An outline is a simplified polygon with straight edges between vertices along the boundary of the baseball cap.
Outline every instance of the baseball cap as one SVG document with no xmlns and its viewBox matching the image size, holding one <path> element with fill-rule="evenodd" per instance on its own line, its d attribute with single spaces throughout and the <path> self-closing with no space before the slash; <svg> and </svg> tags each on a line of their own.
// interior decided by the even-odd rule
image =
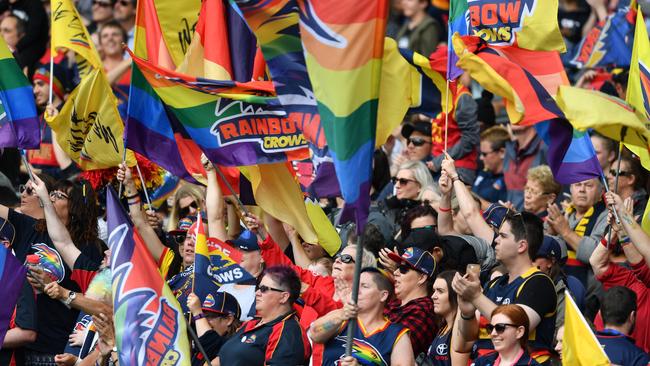
<svg viewBox="0 0 650 366">
<path fill-rule="evenodd" d="M 235 297 L 227 292 L 214 292 L 207 294 L 202 304 L 202 309 L 204 312 L 220 314 L 228 314 L 233 315 L 234 318 L 239 319 L 241 312 L 238 302 Z"/>
<path fill-rule="evenodd" d="M 433 228 L 429 227 L 424 227 L 422 228 L 418 228 L 412 229 L 408 236 L 399 244 L 399 249 L 404 250 L 410 247 L 416 247 L 422 250 L 426 251 L 430 251 L 435 247 L 440 245 L 440 238 Z"/>
<path fill-rule="evenodd" d="M 496 230 L 499 230 L 504 221 L 509 209 L 506 207 L 497 203 L 492 203 L 483 213 L 483 217 L 490 226 Z"/>
<path fill-rule="evenodd" d="M 183 233 L 187 233 L 187 232 L 194 227 L 192 227 L 196 220 L 196 216 L 188 216 L 179 220 L 178 224 L 177 225 L 177 229 L 169 231 L 169 234 L 174 235 Z"/>
<path fill-rule="evenodd" d="M 13 225 L 8 221 L 4 219 L 0 218 L 0 240 L 5 240 L 9 242 L 11 247 L 12 244 L 13 246 L 13 242 L 15 238 L 15 230 Z"/>
<path fill-rule="evenodd" d="M 559 263 L 563 263 L 562 252 L 560 245 L 556 239 L 548 235 L 544 235 L 544 238 L 542 244 L 536 254 L 535 258 L 545 257 L 543 258 L 553 258 Z"/>
<path fill-rule="evenodd" d="M 390 258 L 399 264 L 405 263 L 414 269 L 425 274 L 429 277 L 433 276 L 436 268 L 435 260 L 430 252 L 421 249 L 417 247 L 408 247 L 400 257 L 394 252 L 388 253 Z"/>
<path fill-rule="evenodd" d="M 256 251 L 260 249 L 256 235 L 252 231 L 248 230 L 244 230 L 237 239 L 227 241 L 227 243 L 231 245 L 244 251 Z"/>
<path fill-rule="evenodd" d="M 420 122 L 408 123 L 404 124 L 402 128 L 401 133 L 403 137 L 408 139 L 414 131 L 420 132 L 426 136 L 431 136 L 432 132 L 432 126 L 431 122 L 418 121 Z"/>
</svg>

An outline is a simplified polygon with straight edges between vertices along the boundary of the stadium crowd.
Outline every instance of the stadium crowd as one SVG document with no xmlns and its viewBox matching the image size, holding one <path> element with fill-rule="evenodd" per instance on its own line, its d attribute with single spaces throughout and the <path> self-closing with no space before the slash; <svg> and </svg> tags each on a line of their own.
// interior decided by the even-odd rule
<svg viewBox="0 0 650 366">
<path fill-rule="evenodd" d="M 203 156 L 207 187 L 184 182 L 158 207 L 146 206 L 136 171 L 120 165 L 114 187 L 121 186 L 122 201 L 164 279 L 176 295 L 198 338 L 192 341 L 192 364 L 233 365 L 561 365 L 565 302 L 569 293 L 590 324 L 613 365 L 650 365 L 650 267 L 650 238 L 640 225 L 648 199 L 648 175 L 637 156 L 606 137 L 591 132 L 591 139 L 604 176 L 565 186 L 557 183 L 547 162 L 547 147 L 533 126 L 510 125 L 503 103 L 464 74 L 451 93 L 456 107 L 447 117 L 430 118 L 420 114 L 409 115 L 374 155 L 370 215 L 363 233 L 356 235 L 354 223 L 339 221 L 344 203 L 340 196 L 316 196 L 343 241 L 338 253 L 329 253 L 317 242 L 305 242 L 295 228 L 260 210 L 243 210 L 230 192 L 222 190 L 214 165 Z M 74 58 L 62 52 L 53 56 L 52 74 L 49 63 L 48 0 L 0 0 L 0 32 L 21 68 L 31 80 L 42 129 L 41 149 L 27 151 L 28 170 L 17 149 L 3 148 L 0 157 L 0 241 L 29 269 L 0 351 L 0 365 L 118 365 L 113 308 L 104 186 L 92 188 L 75 162 L 61 148 L 42 114 L 56 114 L 78 81 Z M 123 52 L 122 43 L 133 45 L 137 0 L 77 0 L 76 5 L 95 42 L 115 95 L 126 104 L 131 74 L 131 59 Z M 448 0 L 392 0 L 387 32 L 399 45 L 429 56 L 447 39 Z M 241 252 L 240 266 L 255 279 L 252 283 L 226 284 L 203 298 L 187 287 L 195 258 L 196 224 L 204 221 L 208 234 Z M 616 10 L 617 0 L 561 0 L 558 20 L 568 48 L 573 49 L 597 22 Z M 566 70 L 574 85 L 625 98 L 628 75 L 627 69 L 577 69 L 566 60 Z M 357 303 L 351 301 L 357 251 L 362 259 Z M 351 356 L 344 356 L 351 322 L 355 322 Z M 302 178 L 311 183 L 315 170 L 310 167 Z M 310 160 L 293 165 L 312 166 Z"/>
</svg>

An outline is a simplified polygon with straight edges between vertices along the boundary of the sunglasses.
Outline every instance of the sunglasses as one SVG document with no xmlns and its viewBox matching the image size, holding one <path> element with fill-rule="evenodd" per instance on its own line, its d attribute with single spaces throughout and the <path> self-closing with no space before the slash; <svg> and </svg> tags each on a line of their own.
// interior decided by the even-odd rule
<svg viewBox="0 0 650 366">
<path fill-rule="evenodd" d="M 620 176 L 629 176 L 633 174 L 630 172 L 623 171 L 619 171 L 618 174 Z M 615 177 L 617 172 L 615 169 L 611 169 L 609 172 L 609 174 L 613 177 Z"/>
<path fill-rule="evenodd" d="M 185 207 L 180 209 L 179 214 L 179 218 L 183 218 L 189 215 L 190 211 L 190 208 L 198 209 L 198 204 L 194 201 Z"/>
<path fill-rule="evenodd" d="M 268 292 L 269 291 L 273 291 L 282 293 L 287 291 L 280 289 L 275 288 L 264 285 L 257 285 L 256 287 L 256 291 L 260 291 L 263 294 Z"/>
<path fill-rule="evenodd" d="M 58 191 L 51 191 L 49 195 L 51 199 L 56 200 L 66 199 L 67 200 L 69 198 L 68 195 L 62 192 Z"/>
<path fill-rule="evenodd" d="M 407 146 L 408 144 L 412 144 L 416 147 L 418 147 L 422 146 L 427 143 L 432 143 L 422 138 L 416 137 L 412 137 L 407 139 Z"/>
<path fill-rule="evenodd" d="M 125 7 L 130 5 L 133 3 L 130 1 L 124 0 L 120 0 L 115 3 Z"/>
<path fill-rule="evenodd" d="M 93 3 L 91 4 L 96 5 L 102 7 L 111 7 L 113 6 L 111 2 L 93 1 Z"/>
<path fill-rule="evenodd" d="M 480 156 L 483 157 L 485 157 L 490 154 L 495 152 L 494 149 L 493 151 L 485 152 L 480 152 Z"/>
<path fill-rule="evenodd" d="M 397 268 L 402 275 L 406 274 L 410 271 L 415 269 L 410 266 L 406 264 L 402 264 L 397 267 Z"/>
<path fill-rule="evenodd" d="M 504 323 L 498 323 L 496 324 L 487 324 L 486 327 L 488 334 L 492 333 L 493 330 L 496 330 L 497 334 L 501 334 L 505 331 L 508 326 L 516 328 L 520 327 L 514 324 Z"/>
<path fill-rule="evenodd" d="M 395 186 L 398 182 L 401 185 L 406 185 L 410 182 L 414 182 L 417 183 L 417 181 L 415 180 L 404 178 L 392 177 L 391 180 Z"/>
<path fill-rule="evenodd" d="M 174 240 L 176 244 L 183 244 L 185 240 L 187 235 L 184 233 L 180 233 L 172 235 Z"/>
<path fill-rule="evenodd" d="M 29 187 L 25 185 L 21 184 L 20 186 L 19 184 L 19 193 L 21 194 L 25 193 L 29 196 L 33 195 L 34 191 L 33 188 Z"/>
<path fill-rule="evenodd" d="M 335 262 L 337 259 L 346 264 L 355 263 L 355 260 L 352 255 L 346 254 L 340 254 L 335 257 Z"/>
</svg>

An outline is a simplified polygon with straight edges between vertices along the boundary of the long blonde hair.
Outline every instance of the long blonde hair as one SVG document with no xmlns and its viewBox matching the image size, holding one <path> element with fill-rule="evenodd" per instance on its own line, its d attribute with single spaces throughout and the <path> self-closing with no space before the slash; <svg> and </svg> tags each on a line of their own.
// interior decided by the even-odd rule
<svg viewBox="0 0 650 366">
<path fill-rule="evenodd" d="M 182 198 L 188 197 L 192 197 L 198 205 L 203 206 L 204 198 L 205 196 L 203 187 L 189 183 L 185 183 L 175 192 L 174 199 L 174 203 L 172 207 L 167 226 L 167 231 L 169 231 L 177 229 L 178 222 L 181 218 L 179 216 L 180 213 L 179 202 Z"/>
</svg>

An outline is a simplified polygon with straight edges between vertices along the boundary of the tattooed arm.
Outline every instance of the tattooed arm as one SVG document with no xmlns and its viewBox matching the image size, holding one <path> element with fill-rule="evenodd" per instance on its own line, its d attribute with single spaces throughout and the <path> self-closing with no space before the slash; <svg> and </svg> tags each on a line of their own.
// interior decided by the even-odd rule
<svg viewBox="0 0 650 366">
<path fill-rule="evenodd" d="M 355 304 L 348 303 L 341 309 L 334 310 L 313 322 L 308 332 L 308 335 L 313 342 L 318 343 L 325 343 L 330 339 L 339 333 L 344 322 L 350 319 L 356 318 L 358 312 L 358 308 Z"/>
</svg>

